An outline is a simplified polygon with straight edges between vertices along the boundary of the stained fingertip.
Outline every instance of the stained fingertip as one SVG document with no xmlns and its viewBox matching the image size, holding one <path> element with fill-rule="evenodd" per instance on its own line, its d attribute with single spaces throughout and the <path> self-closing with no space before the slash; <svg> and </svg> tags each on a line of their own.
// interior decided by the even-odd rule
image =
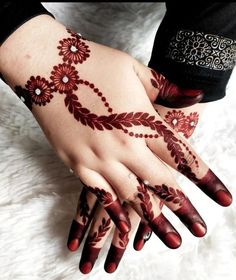
<svg viewBox="0 0 236 280">
<path fill-rule="evenodd" d="M 70 251 L 76 251 L 78 249 L 79 245 L 79 240 L 77 239 L 73 239 L 69 241 L 68 242 L 67 246 Z"/>
<path fill-rule="evenodd" d="M 100 252 L 101 248 L 97 248 L 90 245 L 89 245 L 86 241 L 83 249 L 79 266 L 80 271 L 84 274 L 88 274 L 92 269 L 97 259 Z"/>
<path fill-rule="evenodd" d="M 217 203 L 224 207 L 226 207 L 230 205 L 231 205 L 233 198 L 232 200 L 232 196 L 229 192 L 222 190 L 220 190 L 215 193 L 215 199 Z"/>
<path fill-rule="evenodd" d="M 145 244 L 150 238 L 152 234 L 152 231 L 150 227 L 146 224 L 142 222 L 140 222 L 137 232 L 135 236 L 133 246 L 136 251 L 140 251 L 144 246 Z"/>
<path fill-rule="evenodd" d="M 67 244 L 67 248 L 71 251 L 76 251 L 79 247 L 80 243 L 83 238 L 85 230 L 85 226 L 79 223 L 75 220 L 73 220 L 70 229 Z"/>
<path fill-rule="evenodd" d="M 84 274 L 88 274 L 92 270 L 93 266 L 91 262 L 85 262 L 87 263 L 83 263 L 80 267 L 80 271 Z"/>
<path fill-rule="evenodd" d="M 143 248 L 145 243 L 143 239 L 141 239 L 137 241 L 134 243 L 134 249 L 137 251 L 143 250 L 141 249 Z"/>
<path fill-rule="evenodd" d="M 206 226 L 201 224 L 202 223 L 197 222 L 195 223 L 191 226 L 191 232 L 197 237 L 203 237 L 207 232 Z"/>
<path fill-rule="evenodd" d="M 180 235 L 175 232 L 168 232 L 165 236 L 164 238 L 165 242 L 164 242 L 168 247 L 172 249 L 176 249 L 179 248 L 182 242 L 182 240 L 180 236 Z"/>
<path fill-rule="evenodd" d="M 117 268 L 123 255 L 125 251 L 125 249 L 116 247 L 115 245 L 111 244 L 106 260 L 104 266 L 105 271 L 108 273 L 113 273 Z"/>
</svg>

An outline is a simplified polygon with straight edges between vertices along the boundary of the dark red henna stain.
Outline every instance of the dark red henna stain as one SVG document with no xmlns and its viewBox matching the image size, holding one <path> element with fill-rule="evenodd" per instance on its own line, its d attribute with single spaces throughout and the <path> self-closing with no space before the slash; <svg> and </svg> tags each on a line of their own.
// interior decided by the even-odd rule
<svg viewBox="0 0 236 280">
<path fill-rule="evenodd" d="M 175 204 L 179 204 L 181 206 L 186 197 L 183 192 L 177 189 L 172 188 L 174 187 L 169 187 L 164 184 L 160 185 L 155 185 L 154 187 L 150 186 L 148 187 L 153 190 L 153 192 L 157 195 L 163 200 L 167 202 L 171 202 Z"/>
<path fill-rule="evenodd" d="M 35 98 L 34 100 L 40 105 L 50 101 L 48 91 L 56 91 L 66 94 L 65 103 L 66 107 L 68 107 L 69 112 L 73 114 L 75 119 L 85 125 L 89 126 L 93 129 L 104 130 L 120 129 L 132 137 L 156 138 L 163 137 L 164 141 L 167 145 L 167 149 L 169 150 L 177 165 L 177 169 L 196 184 L 199 180 L 189 166 L 181 147 L 183 143 L 177 139 L 174 135 L 161 121 L 155 120 L 155 117 L 143 112 L 132 112 L 128 113 L 112 114 L 108 116 L 101 115 L 101 116 L 91 113 L 89 109 L 83 108 L 73 91 L 78 89 L 79 79 L 78 72 L 73 65 L 63 63 L 53 67 L 51 79 L 54 84 L 49 88 L 43 88 L 45 91 L 44 97 L 48 97 L 40 101 Z M 170 101 L 171 99 L 179 101 L 184 95 L 184 98 L 191 97 L 191 102 L 199 98 L 203 94 L 196 90 L 179 90 L 176 86 L 171 84 L 162 76 L 152 71 L 153 79 L 151 81 L 154 87 L 158 88 L 161 93 L 159 94 L 160 98 Z M 129 132 L 127 129 L 133 126 L 145 126 L 150 128 L 156 132 L 155 134 L 146 134 Z M 27 91 L 16 85 L 16 90 L 23 100 L 23 98 Z M 27 97 L 26 103 L 30 109 L 32 102 L 32 96 L 30 100 Z M 224 193 L 220 193 L 215 197 L 219 200 L 223 200 Z M 101 99 L 105 107 L 109 106 L 104 96 Z M 73 38 L 79 39 L 81 37 L 70 32 Z M 228 197 L 226 193 L 225 198 L 225 204 L 230 203 L 231 198 L 228 202 L 226 201 Z M 195 156 L 189 150 L 189 154 L 194 160 Z M 43 83 L 47 83 L 45 78 L 40 78 Z M 30 81 L 27 82 L 28 86 L 31 85 Z M 102 96 L 101 91 L 97 94 Z M 92 85 L 88 82 L 87 82 L 90 87 Z M 108 111 L 113 109 L 109 107 Z M 195 162 L 198 166 L 197 161 Z"/>
<path fill-rule="evenodd" d="M 105 207 L 113 202 L 113 199 L 112 194 L 107 191 L 106 191 L 103 189 L 101 189 L 97 187 L 85 186 L 87 189 L 88 190 L 92 193 L 96 195 L 100 203 L 104 205 L 102 206 L 106 206 Z"/>
<path fill-rule="evenodd" d="M 72 251 L 73 251 L 77 250 L 81 243 L 87 230 L 94 215 L 94 213 L 97 207 L 97 202 L 92 209 L 90 209 L 88 204 L 87 197 L 87 190 L 84 188 L 81 193 L 80 197 L 79 210 L 78 208 L 81 218 L 82 216 L 82 223 L 78 222 L 75 220 L 72 221 L 71 227 L 69 233 L 67 244 L 68 249 Z"/>
<path fill-rule="evenodd" d="M 165 215 L 161 214 L 158 217 L 154 218 L 154 214 L 152 208 L 152 204 L 150 200 L 150 196 L 144 184 L 139 180 L 140 186 L 137 187 L 138 193 L 139 191 L 138 196 L 141 202 L 140 206 L 141 206 L 143 213 L 144 217 L 148 222 L 150 227 L 154 232 L 164 243 L 168 247 L 173 249 L 178 248 L 181 244 L 181 237 L 170 223 L 164 216 Z"/>
<path fill-rule="evenodd" d="M 130 231 L 131 226 L 130 221 L 128 217 L 122 207 L 119 200 L 118 199 L 114 201 L 113 200 L 112 195 L 108 192 L 102 189 L 96 188 L 98 187 L 93 188 L 93 187 L 83 185 L 89 190 L 89 191 L 93 193 L 97 196 L 98 200 L 104 207 L 107 212 L 114 223 L 122 233 L 126 233 Z"/>
<path fill-rule="evenodd" d="M 56 47 L 60 50 L 59 55 L 63 57 L 63 61 L 66 62 L 68 62 L 70 64 L 75 63 L 73 64 L 83 63 L 90 55 L 89 56 L 90 51 L 88 45 L 86 45 L 84 41 L 83 43 L 80 38 L 68 38 L 59 41 L 60 46 Z"/>
<path fill-rule="evenodd" d="M 197 186 L 206 194 L 222 206 L 229 206 L 232 202 L 232 195 L 216 175 L 209 169 L 206 175 L 201 179 L 196 182 Z"/>
<path fill-rule="evenodd" d="M 198 123 L 199 115 L 197 112 L 194 112 L 190 113 L 187 117 L 186 115 L 185 121 L 181 129 L 185 137 L 188 138 L 192 135 Z"/>
<path fill-rule="evenodd" d="M 125 251 L 125 249 L 116 247 L 112 243 L 111 245 L 107 256 L 104 267 L 106 272 L 110 273 L 114 272 L 117 268 L 123 255 Z"/>
<path fill-rule="evenodd" d="M 83 274 L 88 274 L 92 269 L 98 257 L 99 253 L 101 249 L 102 248 L 96 248 L 92 246 L 91 246 L 86 242 L 83 249 L 81 257 L 79 266 L 80 270 Z"/>
<path fill-rule="evenodd" d="M 102 248 L 96 248 L 97 243 L 101 241 L 102 239 L 106 234 L 110 228 L 111 224 L 111 219 L 109 218 L 107 219 L 103 218 L 102 221 L 101 225 L 99 225 L 98 230 L 96 233 L 95 231 L 93 235 L 87 237 L 82 253 L 79 267 L 80 267 L 81 272 L 85 274 L 89 273 L 92 269 L 98 256 L 101 249 Z"/>
<path fill-rule="evenodd" d="M 32 103 L 34 103 L 40 106 L 43 105 L 45 106 L 47 102 L 48 104 L 53 97 L 52 92 L 53 92 L 52 88 L 52 84 L 48 82 L 45 78 L 41 78 L 40 76 L 36 76 L 38 77 L 31 76 L 30 79 L 25 86 L 28 91 L 29 95 L 30 93 Z"/>
<path fill-rule="evenodd" d="M 75 68 L 75 67 L 68 64 L 63 63 L 53 67 L 53 72 L 52 70 L 50 79 L 52 80 L 55 91 L 57 91 L 62 94 L 63 93 L 70 93 L 74 90 L 78 90 L 79 79 L 78 72 Z"/>
<path fill-rule="evenodd" d="M 156 98 L 155 103 L 169 107 L 181 108 L 193 105 L 201 101 L 203 97 L 203 91 L 198 89 L 185 89 L 181 88 L 174 84 L 168 81 L 163 75 L 158 73 L 153 70 L 151 70 L 151 71 L 153 78 L 151 78 L 151 83 L 155 89 L 156 88 L 159 92 L 158 93 L 157 100 Z"/>
<path fill-rule="evenodd" d="M 107 220 L 104 218 L 103 217 L 101 225 L 99 225 L 98 231 L 93 233 L 93 235 L 89 236 L 87 239 L 88 246 L 89 245 L 95 247 L 97 243 L 102 240 L 102 239 L 106 234 L 109 229 L 110 229 L 111 225 L 111 220 L 109 217 Z"/>
<path fill-rule="evenodd" d="M 135 236 L 133 246 L 135 250 L 140 251 L 148 240 L 151 238 L 152 232 L 151 228 L 146 224 L 144 222 L 140 222 L 139 225 L 138 229 Z"/>
</svg>

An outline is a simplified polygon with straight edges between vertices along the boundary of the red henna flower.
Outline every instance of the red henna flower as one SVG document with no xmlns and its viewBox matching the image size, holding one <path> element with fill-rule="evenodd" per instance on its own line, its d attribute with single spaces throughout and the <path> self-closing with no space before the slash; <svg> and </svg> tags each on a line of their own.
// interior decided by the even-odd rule
<svg viewBox="0 0 236 280">
<path fill-rule="evenodd" d="M 79 83 L 79 79 L 78 72 L 73 66 L 63 63 L 53 67 L 54 71 L 51 72 L 52 76 L 50 77 L 53 82 L 54 85 L 56 90 L 57 90 L 61 93 L 70 93 L 73 91 L 71 90 L 76 90 L 78 89 L 77 84 Z"/>
<path fill-rule="evenodd" d="M 68 63 L 76 63 L 74 64 L 82 63 L 90 56 L 89 53 L 90 51 L 88 46 L 78 38 L 68 38 L 60 41 L 60 46 L 58 46 L 58 49 L 60 49 L 59 55 L 62 56 L 63 56 L 63 60 L 64 62 L 68 61 Z"/>
<path fill-rule="evenodd" d="M 167 113 L 165 117 L 165 121 L 175 130 L 176 130 L 178 133 L 184 124 L 185 118 L 185 117 L 183 112 L 179 110 L 180 111 L 172 110 Z"/>
<path fill-rule="evenodd" d="M 45 78 L 41 78 L 40 76 L 35 77 L 33 76 L 32 75 L 25 86 L 27 89 L 31 97 L 32 102 L 38 105 L 46 105 L 47 101 L 49 103 L 50 101 L 53 97 L 52 93 L 53 91 L 52 86 Z"/>
<path fill-rule="evenodd" d="M 190 115 L 186 117 L 183 126 L 182 124 L 181 132 L 183 132 L 185 137 L 188 138 L 191 136 L 194 131 L 196 126 L 198 122 L 199 114 L 196 112 L 192 112 L 194 113 L 190 113 Z"/>
</svg>

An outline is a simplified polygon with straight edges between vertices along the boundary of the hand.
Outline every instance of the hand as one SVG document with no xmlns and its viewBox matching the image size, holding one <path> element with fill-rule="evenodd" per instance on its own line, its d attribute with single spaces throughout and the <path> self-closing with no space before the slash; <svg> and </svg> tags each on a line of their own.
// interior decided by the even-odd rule
<svg viewBox="0 0 236 280">
<path fill-rule="evenodd" d="M 52 146 L 58 155 L 68 167 L 73 169 L 75 173 L 87 187 L 90 191 L 94 193 L 120 231 L 125 235 L 130 229 L 129 220 L 120 203 L 118 197 L 132 206 L 142 219 L 146 221 L 158 237 L 169 247 L 176 248 L 181 245 L 181 237 L 171 224 L 161 212 L 159 206 L 161 201 L 158 197 L 166 189 L 172 188 L 188 202 L 183 204 L 164 199 L 166 205 L 198 236 L 199 229 L 204 232 L 205 225 L 198 213 L 186 220 L 185 212 L 196 211 L 190 202 L 185 196 L 164 163 L 168 164 L 189 178 L 208 195 L 220 204 L 225 206 L 231 203 L 232 197 L 223 184 L 213 173 L 194 151 L 187 142 L 183 139 L 168 125 L 164 124 L 161 118 L 154 109 L 146 93 L 143 81 L 147 76 L 150 81 L 150 69 L 145 70 L 147 74 L 142 78 L 138 76 L 138 63 L 125 53 L 82 39 L 48 16 L 38 16 L 25 23 L 5 41 L 0 50 L 0 69 L 5 79 L 29 107 Z M 142 181 L 148 181 L 148 185 L 143 185 Z"/>
<path fill-rule="evenodd" d="M 67 245 L 70 251 L 75 251 L 78 249 L 89 226 L 92 222 L 82 253 L 80 264 L 80 270 L 84 273 L 89 273 L 94 265 L 98 255 L 113 227 L 113 224 L 105 211 L 97 202 L 96 197 L 84 187 L 80 195 L 75 218 L 72 222 Z M 140 219 L 131 206 L 125 202 L 123 206 L 131 222 L 131 231 L 126 234 L 122 234 L 116 228 L 113 237 L 112 242 L 105 263 L 105 270 L 110 273 L 114 272 L 117 268 L 127 246 L 135 231 L 138 225 L 137 232 L 135 236 L 133 245 L 135 250 L 141 250 L 151 236 L 152 232 L 151 228 L 142 220 L 140 223 Z M 198 118 L 204 107 L 203 103 L 183 109 L 172 109 L 157 105 L 153 105 L 164 121 L 171 125 L 173 129 L 186 138 L 190 137 L 194 131 L 198 122 Z M 185 213 L 186 217 L 194 213 Z M 161 211 L 163 199 L 159 206 Z"/>
</svg>

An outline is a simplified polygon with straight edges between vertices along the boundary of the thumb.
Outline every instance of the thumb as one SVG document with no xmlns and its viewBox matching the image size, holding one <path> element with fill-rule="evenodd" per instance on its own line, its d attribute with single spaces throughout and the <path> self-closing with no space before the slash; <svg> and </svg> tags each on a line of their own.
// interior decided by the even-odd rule
<svg viewBox="0 0 236 280">
<path fill-rule="evenodd" d="M 134 69 L 139 78 L 142 83 L 151 102 L 172 108 L 178 108 L 187 107 L 195 104 L 201 101 L 204 95 L 203 91 L 200 89 L 194 89 L 182 88 L 177 85 L 172 83 L 161 74 L 148 67 L 137 61 L 135 61 L 134 65 Z"/>
</svg>

